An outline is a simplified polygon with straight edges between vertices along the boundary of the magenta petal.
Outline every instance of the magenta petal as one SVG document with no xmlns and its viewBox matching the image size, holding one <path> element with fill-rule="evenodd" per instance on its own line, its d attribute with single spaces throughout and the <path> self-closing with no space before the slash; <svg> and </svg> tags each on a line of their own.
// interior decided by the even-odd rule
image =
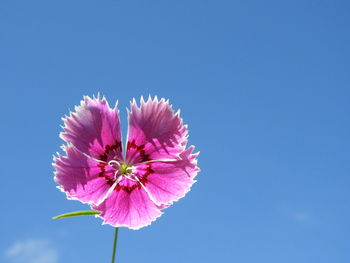
<svg viewBox="0 0 350 263">
<path fill-rule="evenodd" d="M 141 99 L 141 105 L 139 108 L 134 100 L 131 105 L 131 112 L 129 112 L 129 132 L 128 137 L 126 158 L 128 162 L 135 164 L 151 160 L 156 160 L 173 159 L 178 157 L 180 153 L 184 151 L 187 140 L 187 131 L 186 127 L 179 116 L 179 113 L 175 113 L 167 101 L 163 99 L 159 100 L 157 98 L 153 99 L 149 98 L 146 102 Z"/>
<path fill-rule="evenodd" d="M 197 174 L 199 170 L 196 158 L 198 154 L 192 154 L 194 147 L 192 146 L 184 152 L 180 154 L 180 158 L 176 161 L 160 162 L 151 162 L 138 165 L 136 173 L 143 183 L 152 200 L 160 207 L 165 208 L 161 205 L 169 204 L 182 198 L 190 189 L 195 180 L 193 179 Z"/>
<path fill-rule="evenodd" d="M 59 188 L 66 193 L 68 198 L 80 200 L 81 202 L 93 204 L 99 203 L 104 197 L 113 183 L 114 170 L 103 163 L 98 162 L 98 161 L 88 157 L 80 152 L 73 146 L 69 146 L 65 148 L 67 156 L 60 155 L 56 158 L 54 158 L 54 166 L 56 170 L 55 175 L 55 181 L 60 185 Z"/>
<path fill-rule="evenodd" d="M 79 106 L 75 108 L 76 112 L 71 112 L 70 116 L 63 119 L 64 121 L 64 132 L 61 133 L 61 138 L 67 142 L 73 144 L 78 150 L 95 158 L 100 160 L 107 161 L 114 159 L 120 160 L 122 156 L 120 121 L 119 120 L 117 106 L 113 109 L 110 108 L 105 98 L 91 98 L 86 96 Z"/>
<path fill-rule="evenodd" d="M 109 224 L 116 227 L 124 226 L 133 229 L 138 229 L 145 226 L 149 225 L 153 221 L 162 214 L 159 209 L 150 199 L 148 195 L 143 188 L 139 186 L 140 187 L 125 188 L 116 188 L 102 204 L 98 206 L 92 206 L 93 209 L 101 212 L 100 217 L 104 219 L 104 224 Z"/>
</svg>

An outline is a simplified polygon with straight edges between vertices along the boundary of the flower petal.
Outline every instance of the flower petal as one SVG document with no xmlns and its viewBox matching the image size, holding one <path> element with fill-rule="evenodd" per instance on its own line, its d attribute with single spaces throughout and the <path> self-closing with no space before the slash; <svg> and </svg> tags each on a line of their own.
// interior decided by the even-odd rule
<svg viewBox="0 0 350 263">
<path fill-rule="evenodd" d="M 140 179 L 149 194 L 151 199 L 160 207 L 165 204 L 169 204 L 182 198 L 188 192 L 195 181 L 194 178 L 197 174 L 199 170 L 196 158 L 199 153 L 192 154 L 194 147 L 190 146 L 187 150 L 180 154 L 180 158 L 176 161 L 160 162 L 151 162 L 138 165 L 136 169 L 136 174 Z"/>
<path fill-rule="evenodd" d="M 153 100 L 150 98 L 145 102 L 142 97 L 140 107 L 138 107 L 135 100 L 131 103 L 131 110 L 129 113 L 129 128 L 126 157 L 127 161 L 133 164 L 153 160 L 176 159 L 183 150 L 184 152 L 187 141 L 187 127 L 183 123 L 178 113 L 175 113 L 167 101 L 163 99 L 158 100 L 156 96 Z"/>
<path fill-rule="evenodd" d="M 71 112 L 69 116 L 63 119 L 64 121 L 64 131 L 60 135 L 63 140 L 74 145 L 78 150 L 99 160 L 108 161 L 114 159 L 122 160 L 122 153 L 121 136 L 120 123 L 118 113 L 117 104 L 113 110 L 109 106 L 105 98 L 91 98 L 87 96 L 81 102 L 81 104 L 75 108 L 76 112 Z"/>
<path fill-rule="evenodd" d="M 85 203 L 95 204 L 101 202 L 107 193 L 109 189 L 113 184 L 114 172 L 115 172 L 114 168 L 108 166 L 104 163 L 88 157 L 79 151 L 73 146 L 68 146 L 63 149 L 67 152 L 67 156 L 58 155 L 56 158 L 55 156 L 53 165 L 56 169 L 55 176 L 55 181 L 60 185 L 59 188 L 66 193 L 67 198 L 79 200 Z"/>
<path fill-rule="evenodd" d="M 98 216 L 104 219 L 104 224 L 109 224 L 116 227 L 124 226 L 135 230 L 148 225 L 162 214 L 158 207 L 151 201 L 148 195 L 140 185 L 127 179 L 123 179 L 122 181 L 101 205 L 97 206 L 92 206 L 93 209 L 102 213 Z"/>
</svg>

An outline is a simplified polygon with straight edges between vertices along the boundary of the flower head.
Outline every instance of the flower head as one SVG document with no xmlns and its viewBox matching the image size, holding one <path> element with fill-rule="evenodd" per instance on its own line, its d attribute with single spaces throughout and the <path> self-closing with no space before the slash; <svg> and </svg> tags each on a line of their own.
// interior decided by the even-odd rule
<svg viewBox="0 0 350 263">
<path fill-rule="evenodd" d="M 194 146 L 187 147 L 187 126 L 183 124 L 178 112 L 175 114 L 168 101 L 148 98 L 147 102 L 141 98 L 140 108 L 134 99 L 131 103 L 131 109 L 128 113 L 128 120 L 129 124 L 126 147 L 123 149 L 117 105 L 112 109 L 104 97 L 99 97 L 93 98 L 85 97 L 70 115 L 64 118 L 64 131 L 59 135 L 67 144 L 63 146 L 65 154 L 54 157 L 55 181 L 59 184 L 59 188 L 66 193 L 68 199 L 75 199 L 88 204 L 95 210 L 101 212 L 100 216 L 106 224 L 114 226 L 123 226 L 133 229 L 138 229 L 149 224 L 162 214 L 161 210 L 167 207 L 184 196 L 195 181 L 194 178 L 199 170 L 196 160 L 198 153 L 193 153 Z"/>
</svg>

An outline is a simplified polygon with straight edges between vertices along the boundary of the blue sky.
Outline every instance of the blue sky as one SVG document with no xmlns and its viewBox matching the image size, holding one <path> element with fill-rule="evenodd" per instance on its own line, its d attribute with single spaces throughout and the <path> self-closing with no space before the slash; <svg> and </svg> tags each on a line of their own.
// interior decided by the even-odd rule
<svg viewBox="0 0 350 263">
<path fill-rule="evenodd" d="M 34 0 L 30 1 L 2 0 L 0 4 L 0 61 L 1 115 L 1 191 L 2 209 L 0 247 L 0 261 L 7 263 L 109 262 L 114 228 L 101 225 L 101 220 L 90 217 L 54 221 L 50 217 L 65 212 L 86 209 L 85 205 L 65 199 L 65 195 L 55 188 L 53 180 L 52 156 L 62 143 L 58 136 L 62 122 L 60 118 L 76 105 L 84 95 L 104 94 L 111 104 L 119 100 L 123 128 L 126 128 L 126 108 L 133 97 L 153 95 L 169 98 L 175 109 L 180 108 L 184 119 L 190 129 L 190 142 L 200 151 L 199 164 L 202 170 L 192 190 L 187 196 L 165 211 L 164 215 L 150 226 L 137 231 L 121 229 L 118 243 L 117 262 L 171 262 L 310 263 L 349 262 L 350 222 L 349 194 L 350 148 L 349 132 L 350 66 L 350 6 L 348 1 L 310 0 L 306 1 L 158 0 L 54 1 Z"/>
</svg>

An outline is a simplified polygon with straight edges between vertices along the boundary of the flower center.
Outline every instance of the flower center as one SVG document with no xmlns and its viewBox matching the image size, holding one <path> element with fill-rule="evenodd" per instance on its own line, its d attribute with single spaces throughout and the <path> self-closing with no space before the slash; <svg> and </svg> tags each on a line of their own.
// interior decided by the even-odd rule
<svg viewBox="0 0 350 263">
<path fill-rule="evenodd" d="M 124 163 L 122 163 L 119 168 L 119 172 L 124 175 L 128 175 L 132 173 L 132 167 L 131 167 L 128 165 Z"/>
<path fill-rule="evenodd" d="M 137 181 L 137 177 L 136 179 L 134 174 L 133 176 L 133 172 L 135 169 L 135 167 L 130 165 L 126 163 L 119 163 L 119 162 L 115 160 L 112 160 L 108 162 L 108 165 L 115 168 L 116 169 L 114 175 L 114 177 L 115 183 L 119 183 L 123 178 L 126 178 L 133 181 Z"/>
</svg>

